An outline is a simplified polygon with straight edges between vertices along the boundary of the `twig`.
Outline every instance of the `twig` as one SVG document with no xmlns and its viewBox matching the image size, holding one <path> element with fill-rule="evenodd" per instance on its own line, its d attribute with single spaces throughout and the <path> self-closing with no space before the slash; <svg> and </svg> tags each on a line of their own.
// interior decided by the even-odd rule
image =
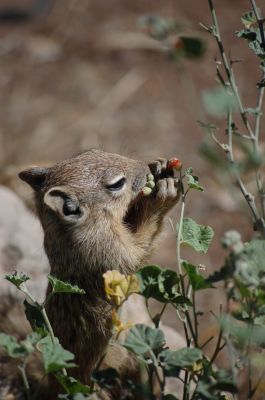
<svg viewBox="0 0 265 400">
<path fill-rule="evenodd" d="M 29 400 L 31 399 L 30 390 L 30 388 L 26 373 L 26 361 L 25 361 L 22 366 L 18 366 L 18 370 L 19 369 L 21 373 L 22 379 L 25 389 L 26 399 Z"/>
<path fill-rule="evenodd" d="M 250 2 L 252 6 L 259 28 L 261 37 L 262 46 L 265 52 L 265 38 L 263 24 L 264 22 L 260 15 L 259 11 L 256 5 L 255 0 L 250 0 Z"/>
<path fill-rule="evenodd" d="M 185 195 L 183 194 L 182 193 L 181 210 L 179 224 L 178 228 L 177 241 L 177 260 L 178 264 L 179 274 L 182 275 L 181 260 L 180 254 L 180 250 L 182 231 L 183 222 L 185 207 Z"/>
<path fill-rule="evenodd" d="M 238 89 L 233 72 L 232 68 L 228 61 L 223 45 L 221 36 L 218 22 L 212 0 L 208 0 L 213 22 L 213 29 L 209 31 L 213 34 L 216 40 L 220 53 L 223 63 L 226 74 L 234 95 L 237 101 L 239 109 L 240 114 L 243 122 L 249 134 L 254 142 L 255 137 L 246 115 L 245 109 L 244 109 L 241 98 L 239 94 Z"/>
<path fill-rule="evenodd" d="M 200 347 L 200 349 L 202 349 L 209 343 L 214 339 L 214 336 L 212 336 L 206 340 Z"/>
</svg>

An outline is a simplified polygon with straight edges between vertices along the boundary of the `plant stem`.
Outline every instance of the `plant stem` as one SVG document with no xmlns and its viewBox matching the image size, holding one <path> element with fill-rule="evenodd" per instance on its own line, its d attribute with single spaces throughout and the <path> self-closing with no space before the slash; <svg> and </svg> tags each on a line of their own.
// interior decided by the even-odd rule
<svg viewBox="0 0 265 400">
<path fill-rule="evenodd" d="M 222 41 L 221 35 L 216 14 L 212 0 L 208 0 L 210 10 L 212 15 L 213 27 L 212 29 L 206 29 L 215 37 L 221 56 L 228 81 L 238 104 L 239 110 L 243 123 L 246 128 L 250 138 L 253 144 L 254 150 L 258 152 L 258 141 L 260 126 L 260 113 L 257 115 L 255 127 L 255 132 L 253 132 L 246 115 L 234 76 L 233 70 L 226 55 Z M 254 228 L 260 231 L 263 237 L 265 237 L 265 223 L 264 219 L 260 217 L 255 201 L 254 196 L 248 192 L 238 173 L 236 173 L 236 180 L 240 190 L 247 202 L 251 210 L 254 220 Z M 231 127 L 232 119 L 232 115 L 231 110 L 229 110 L 228 117 L 228 146 L 222 144 L 214 137 L 215 141 L 225 150 L 229 161 L 233 164 L 234 162 L 234 158 L 232 144 L 232 131 Z M 264 195 L 260 181 L 258 170 L 256 173 L 256 179 L 262 207 L 262 214 L 264 218 L 265 212 Z M 250 0 L 258 22 L 263 20 L 259 19 L 259 14 L 254 0 Z M 264 93 L 261 89 L 258 104 L 258 110 L 261 110 Z M 259 22 L 260 29 L 264 37 L 263 22 L 262 23 L 262 27 Z"/>
<path fill-rule="evenodd" d="M 180 250 L 181 240 L 182 236 L 183 218 L 184 218 L 185 204 L 185 196 L 186 195 L 182 194 L 181 201 L 181 210 L 179 224 L 177 238 L 177 260 L 179 272 L 180 275 L 182 275 L 181 261 Z"/>
<path fill-rule="evenodd" d="M 221 329 L 219 332 L 219 333 L 216 345 L 215 350 L 210 360 L 210 364 L 214 364 L 213 363 L 215 360 L 217 356 L 223 347 L 222 345 L 221 347 L 221 342 L 223 334 Z"/>
<path fill-rule="evenodd" d="M 165 303 L 162 308 L 160 313 L 159 313 L 158 317 L 155 322 L 155 327 L 158 328 L 159 326 L 160 321 L 165 310 L 168 304 L 169 303 Z"/>
<path fill-rule="evenodd" d="M 31 399 L 30 390 L 30 388 L 26 373 L 26 361 L 25 361 L 22 366 L 18 366 L 18 370 L 19 369 L 21 373 L 22 379 L 25 389 L 26 399 L 29 400 Z"/>
<path fill-rule="evenodd" d="M 265 37 L 264 33 L 263 22 L 264 22 L 260 15 L 258 8 L 256 5 L 255 0 L 250 0 L 250 2 L 252 6 L 256 19 L 258 24 L 261 36 L 262 45 L 264 52 L 265 50 Z"/>
<path fill-rule="evenodd" d="M 32 303 L 40 312 L 42 316 L 49 334 L 51 339 L 52 343 L 55 344 L 55 336 L 51 325 L 46 312 L 44 305 L 38 303 L 35 299 L 31 294 L 27 288 L 25 284 L 21 284 L 23 285 L 20 285 L 20 289 Z M 62 372 L 64 376 L 67 376 L 67 373 L 65 368 L 62 368 Z"/>
<path fill-rule="evenodd" d="M 214 29 L 212 32 L 216 40 L 220 53 L 228 80 L 238 104 L 240 114 L 243 122 L 252 140 L 254 140 L 255 137 L 246 115 L 245 109 L 244 109 L 241 98 L 239 94 L 238 89 L 233 72 L 225 52 L 224 47 L 222 41 L 221 35 L 218 22 L 212 0 L 208 0 L 209 5 L 212 17 Z"/>
</svg>

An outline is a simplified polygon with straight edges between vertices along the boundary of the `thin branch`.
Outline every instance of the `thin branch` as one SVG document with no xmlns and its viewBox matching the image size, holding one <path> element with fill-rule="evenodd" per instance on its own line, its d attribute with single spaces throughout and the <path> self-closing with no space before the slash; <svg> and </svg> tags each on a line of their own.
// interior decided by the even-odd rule
<svg viewBox="0 0 265 400">
<path fill-rule="evenodd" d="M 210 360 L 210 364 L 214 364 L 213 363 L 215 360 L 220 351 L 223 349 L 224 345 L 221 345 L 222 337 L 222 330 L 220 329 L 216 345 L 215 350 Z"/>
<path fill-rule="evenodd" d="M 262 44 L 261 44 L 265 52 L 265 40 L 264 29 L 263 27 L 264 21 L 261 17 L 257 6 L 256 5 L 255 0 L 250 0 L 250 2 L 252 6 L 259 28 L 261 37 Z"/>
<path fill-rule="evenodd" d="M 241 98 L 239 94 L 238 89 L 232 69 L 225 52 L 223 45 L 221 36 L 218 22 L 212 0 L 208 0 L 213 22 L 213 29 L 211 32 L 214 36 L 216 40 L 220 53 L 223 63 L 226 74 L 231 87 L 238 104 L 240 114 L 243 122 L 252 140 L 254 140 L 255 137 L 246 115 L 245 109 L 244 109 Z"/>
<path fill-rule="evenodd" d="M 20 369 L 22 379 L 25 389 L 26 399 L 29 400 L 31 399 L 30 390 L 30 388 L 26 373 L 26 361 L 25 361 L 22 366 L 18 366 L 19 371 Z"/>
</svg>

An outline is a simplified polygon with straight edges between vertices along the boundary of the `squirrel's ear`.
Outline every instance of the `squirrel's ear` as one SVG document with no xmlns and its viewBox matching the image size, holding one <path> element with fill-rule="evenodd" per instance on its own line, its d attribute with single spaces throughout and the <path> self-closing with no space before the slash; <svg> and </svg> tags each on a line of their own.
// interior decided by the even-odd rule
<svg viewBox="0 0 265 400">
<path fill-rule="evenodd" d="M 53 187 L 46 192 L 44 196 L 44 203 L 64 220 L 68 222 L 76 222 L 81 219 L 84 215 L 84 209 L 80 205 L 78 200 L 74 194 L 70 193 L 68 189 L 62 186 Z"/>
<path fill-rule="evenodd" d="M 29 184 L 32 188 L 32 189 L 37 190 L 42 188 L 48 173 L 48 168 L 34 167 L 23 171 L 18 174 L 19 178 Z"/>
</svg>

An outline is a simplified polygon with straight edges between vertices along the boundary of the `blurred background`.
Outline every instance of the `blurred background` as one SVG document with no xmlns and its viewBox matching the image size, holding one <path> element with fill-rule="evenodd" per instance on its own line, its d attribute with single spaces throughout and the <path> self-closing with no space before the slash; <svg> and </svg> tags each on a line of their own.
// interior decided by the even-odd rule
<svg viewBox="0 0 265 400">
<path fill-rule="evenodd" d="M 195 219 L 198 223 L 211 225 L 216 233 L 208 255 L 199 257 L 195 254 L 187 253 L 187 257 L 205 265 L 207 275 L 222 265 L 225 254 L 220 246 L 220 236 L 229 229 L 238 229 L 247 241 L 251 236 L 250 212 L 238 193 L 223 187 L 199 152 L 204 135 L 197 121 L 212 122 L 202 107 L 202 92 L 216 86 L 216 75 L 214 58 L 219 55 L 213 38 L 200 28 L 199 21 L 210 26 L 211 20 L 207 0 L 63 0 L 0 0 L 0 183 L 16 192 L 27 206 L 31 206 L 31 191 L 17 179 L 17 171 L 31 165 L 45 165 L 61 160 L 86 149 L 94 147 L 148 161 L 161 157 L 178 157 L 186 167 L 192 166 L 201 183 L 206 189 L 204 193 L 191 193 L 187 206 L 187 215 Z M 242 28 L 240 16 L 251 8 L 248 0 L 223 0 L 215 2 L 221 29 L 226 46 L 233 58 L 244 60 L 234 67 L 244 102 L 250 107 L 255 107 L 258 91 L 255 85 L 261 77 L 258 62 L 249 50 L 246 42 L 237 38 L 233 32 Z M 142 16 L 151 14 L 176 18 L 187 33 L 201 38 L 206 48 L 204 55 L 199 59 L 172 62 L 164 52 L 156 50 L 156 44 L 137 28 L 137 20 Z M 175 238 L 169 222 L 152 261 L 165 267 L 175 268 Z M 212 309 L 217 310 L 222 299 L 221 289 L 199 298 L 200 306 L 206 312 Z M 14 249 L 9 250 L 9 262 L 7 255 L 0 265 L 3 270 L 14 269 Z M 43 274 L 42 270 L 34 263 L 34 275 Z M 179 207 L 171 215 L 173 222 L 178 219 Z M 265 9 L 264 0 L 259 0 L 258 4 L 264 15 Z M 219 120 L 220 136 L 224 135 L 223 120 Z M 168 314 L 167 320 L 170 325 L 172 320 Z M 211 328 L 208 323 L 206 337 Z M 18 218 L 18 210 L 13 217 Z"/>
</svg>

